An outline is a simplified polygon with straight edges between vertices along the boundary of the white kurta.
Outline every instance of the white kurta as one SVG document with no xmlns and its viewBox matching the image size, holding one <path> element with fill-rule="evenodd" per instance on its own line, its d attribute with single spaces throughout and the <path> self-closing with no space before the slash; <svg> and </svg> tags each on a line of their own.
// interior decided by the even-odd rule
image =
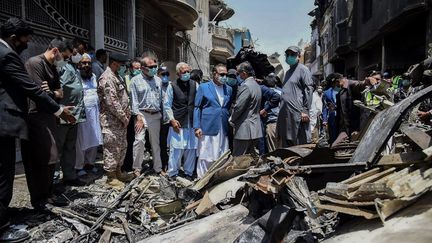
<svg viewBox="0 0 432 243">
<path fill-rule="evenodd" d="M 220 128 L 219 133 L 215 136 L 203 135 L 199 140 L 198 148 L 199 150 L 199 159 L 197 167 L 197 174 L 200 179 L 205 173 L 206 173 L 208 169 L 214 161 L 218 159 L 222 154 L 226 152 L 229 148 L 228 138 L 223 132 L 222 120 L 220 120 Z M 219 100 L 219 104 L 223 104 L 224 100 L 224 94 L 223 87 L 215 85 L 216 92 Z"/>
<path fill-rule="evenodd" d="M 318 117 L 322 114 L 323 106 L 322 98 L 320 96 L 317 92 L 314 92 L 313 95 L 310 113 L 310 130 L 312 133 L 316 126 L 318 121 Z"/>
<path fill-rule="evenodd" d="M 178 149 L 196 149 L 197 147 L 197 140 L 195 136 L 194 129 L 192 128 L 182 128 L 180 129 L 180 133 L 176 133 L 172 127 L 169 128 L 168 143 L 171 148 Z"/>
<path fill-rule="evenodd" d="M 82 150 L 86 150 L 93 147 L 98 146 L 102 144 L 102 140 L 101 127 L 99 117 L 99 108 L 98 104 L 99 102 L 97 92 L 97 85 L 94 77 L 88 81 L 83 81 L 84 95 L 84 100 L 86 116 L 86 121 L 78 124 L 78 131 L 77 142 Z"/>
</svg>

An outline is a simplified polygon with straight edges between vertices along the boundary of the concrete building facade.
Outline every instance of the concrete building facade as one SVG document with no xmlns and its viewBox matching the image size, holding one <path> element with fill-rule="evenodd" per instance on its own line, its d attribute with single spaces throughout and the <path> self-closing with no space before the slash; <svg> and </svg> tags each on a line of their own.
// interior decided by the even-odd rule
<svg viewBox="0 0 432 243">
<path fill-rule="evenodd" d="M 117 51 L 127 54 L 131 57 L 139 56 L 146 51 L 154 52 L 161 61 L 169 60 L 176 61 L 181 59 L 178 49 L 182 44 L 182 40 L 178 40 L 176 33 L 180 31 L 192 30 L 198 17 L 197 0 L 127 0 L 123 1 L 107 0 L 1 0 L 0 5 L 0 20 L 3 21 L 10 17 L 21 17 L 31 24 L 35 31 L 33 40 L 23 57 L 30 56 L 43 52 L 51 39 L 57 36 L 62 36 L 73 39 L 78 38 L 88 43 L 95 49 L 103 48 L 112 51 Z"/>
<path fill-rule="evenodd" d="M 339 72 L 349 77 L 363 79 L 371 70 L 386 71 L 394 74 L 399 74 L 407 70 L 409 66 L 425 59 L 432 43 L 432 0 L 403 0 L 399 1 L 385 0 L 316 0 L 314 4 L 318 7 L 312 12 L 318 26 L 322 60 L 323 64 L 322 70 L 326 76 L 332 72 Z"/>
</svg>

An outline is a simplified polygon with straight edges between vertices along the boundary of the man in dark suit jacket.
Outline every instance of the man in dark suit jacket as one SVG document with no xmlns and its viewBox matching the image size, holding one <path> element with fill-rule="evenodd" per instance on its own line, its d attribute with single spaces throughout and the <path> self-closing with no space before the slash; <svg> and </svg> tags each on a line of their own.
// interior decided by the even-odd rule
<svg viewBox="0 0 432 243">
<path fill-rule="evenodd" d="M 254 78 L 254 71 L 250 63 L 244 62 L 237 67 L 237 71 L 240 79 L 243 80 L 239 86 L 235 105 L 232 112 L 231 119 L 235 130 L 233 146 L 233 156 L 239 156 L 247 153 L 250 154 L 255 152 L 254 149 L 258 138 L 263 136 L 260 116 L 259 112 L 260 112 L 261 101 L 262 95 L 260 87 Z"/>
<path fill-rule="evenodd" d="M 30 26 L 20 19 L 15 18 L 11 18 L 0 27 L 1 34 L 0 45 L 0 232 L 8 227 L 9 222 L 7 214 L 7 208 L 12 197 L 13 182 L 15 173 L 15 138 L 28 139 L 26 121 L 28 108 L 27 97 L 32 100 L 47 112 L 54 114 L 70 122 L 74 122 L 75 118 L 70 114 L 69 107 L 61 107 L 44 91 L 36 85 L 34 81 L 30 79 L 19 56 L 20 53 L 27 48 L 27 42 L 31 39 L 32 30 Z"/>
</svg>

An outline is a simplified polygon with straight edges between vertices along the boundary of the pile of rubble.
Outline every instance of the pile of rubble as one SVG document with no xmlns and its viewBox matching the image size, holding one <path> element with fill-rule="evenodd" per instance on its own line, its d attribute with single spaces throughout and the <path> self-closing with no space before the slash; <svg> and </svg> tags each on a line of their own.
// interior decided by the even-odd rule
<svg viewBox="0 0 432 243">
<path fill-rule="evenodd" d="M 318 145 L 303 145 L 277 150 L 260 157 L 248 155 L 233 158 L 228 151 L 212 165 L 202 179 L 192 182 L 180 177 L 173 182 L 166 178 L 143 174 L 135 179 L 120 192 L 103 189 L 103 178 L 90 186 L 76 189 L 80 195 L 71 200 L 70 206 L 63 208 L 51 208 L 52 215 L 42 224 L 31 227 L 32 242 L 313 242 L 324 240 L 335 233 L 348 215 L 373 219 L 379 217 L 383 222 L 400 210 L 414 203 L 417 199 L 432 189 L 432 170 L 431 166 L 432 148 L 431 127 L 403 124 L 405 115 L 412 111 L 413 107 L 432 94 L 432 85 L 377 114 L 359 141 L 340 145 L 332 148 Z M 386 147 L 391 147 L 391 153 L 385 153 Z"/>
</svg>

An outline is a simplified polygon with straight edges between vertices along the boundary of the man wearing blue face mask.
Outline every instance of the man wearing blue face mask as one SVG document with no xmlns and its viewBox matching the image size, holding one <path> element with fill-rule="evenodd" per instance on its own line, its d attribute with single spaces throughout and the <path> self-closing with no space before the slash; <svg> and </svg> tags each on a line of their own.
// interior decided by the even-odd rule
<svg viewBox="0 0 432 243">
<path fill-rule="evenodd" d="M 196 82 L 190 79 L 191 68 L 187 63 L 181 62 L 176 65 L 176 71 L 179 78 L 171 82 L 168 86 L 164 103 L 164 109 L 171 125 L 168 137 L 168 143 L 170 147 L 169 163 L 168 173 L 171 178 L 174 178 L 178 175 L 181 163 L 182 157 L 184 157 L 184 171 L 187 177 L 191 180 L 195 168 L 196 156 L 196 151 L 198 142 L 195 136 L 193 127 L 194 103 L 198 86 Z"/>
<path fill-rule="evenodd" d="M 163 66 L 158 69 L 158 75 L 162 81 L 163 86 L 165 87 L 165 92 L 166 90 L 166 86 L 167 88 L 170 81 L 170 74 L 167 67 Z"/>
<path fill-rule="evenodd" d="M 199 86 L 195 100 L 194 121 L 195 136 L 199 139 L 198 151 L 199 159 L 198 157 L 197 174 L 201 179 L 215 160 L 216 161 L 221 155 L 227 151 L 229 147 L 228 140 L 229 125 L 228 121 L 229 115 L 229 111 L 231 104 L 232 88 L 226 84 L 228 78 L 226 66 L 222 64 L 217 64 L 213 70 L 213 80 L 209 82 L 203 83 Z"/>
<path fill-rule="evenodd" d="M 137 116 L 135 123 L 135 140 L 133 148 L 133 167 L 135 175 L 139 176 L 141 171 L 144 158 L 145 146 L 145 133 L 148 128 L 150 143 L 152 150 L 153 168 L 156 173 L 162 173 L 162 166 L 160 154 L 160 131 L 162 115 L 162 93 L 161 89 L 162 81 L 157 75 L 158 68 L 157 61 L 152 57 L 147 56 L 141 59 L 142 73 L 136 76 L 132 79 L 131 89 L 132 105 L 132 113 Z"/>
<path fill-rule="evenodd" d="M 286 58 L 286 62 L 291 68 L 286 72 L 282 90 L 280 111 L 277 123 L 277 132 L 279 136 L 280 144 L 282 148 L 297 145 L 309 143 L 311 142 L 311 135 L 309 123 L 309 112 L 311 107 L 313 90 L 312 86 L 313 84 L 312 76 L 308 68 L 299 62 L 301 51 L 299 47 L 295 46 L 290 46 L 285 52 Z"/>
<path fill-rule="evenodd" d="M 136 116 L 132 114 L 132 115 L 127 128 L 127 150 L 123 166 L 123 169 L 127 171 L 131 171 L 132 170 L 133 158 L 133 144 L 135 140 L 135 124 Z M 128 68 L 129 69 L 128 73 L 130 73 L 125 76 L 125 81 L 127 90 L 129 97 L 129 101 L 130 107 L 132 102 L 131 99 L 131 91 L 130 87 L 132 82 L 132 78 L 141 74 L 141 64 L 139 58 L 135 58 L 130 64 Z"/>
</svg>

